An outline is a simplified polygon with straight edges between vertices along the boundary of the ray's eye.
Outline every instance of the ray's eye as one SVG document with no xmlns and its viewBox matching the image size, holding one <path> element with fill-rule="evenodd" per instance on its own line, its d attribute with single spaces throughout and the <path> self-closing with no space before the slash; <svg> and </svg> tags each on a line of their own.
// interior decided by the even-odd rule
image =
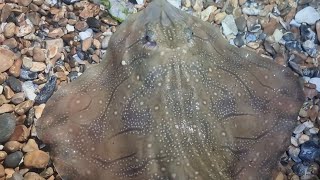
<svg viewBox="0 0 320 180">
<path fill-rule="evenodd" d="M 149 49 L 152 49 L 156 47 L 157 46 L 156 39 L 156 33 L 155 35 L 154 31 L 148 30 L 146 31 L 145 40 L 146 40 L 145 47 Z"/>
<path fill-rule="evenodd" d="M 192 42 L 193 34 L 193 32 L 191 28 L 186 28 L 185 27 L 184 32 L 186 36 L 187 40 L 188 43 Z"/>
</svg>

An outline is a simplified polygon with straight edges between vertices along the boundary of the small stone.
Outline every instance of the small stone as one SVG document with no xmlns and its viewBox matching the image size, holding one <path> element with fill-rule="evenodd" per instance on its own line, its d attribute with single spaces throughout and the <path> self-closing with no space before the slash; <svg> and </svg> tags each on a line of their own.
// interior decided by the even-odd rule
<svg viewBox="0 0 320 180">
<path fill-rule="evenodd" d="M 13 65 L 15 57 L 15 54 L 10 50 L 3 48 L 0 47 L 0 65 L 1 63 L 0 69 L 0 73 L 1 73 L 7 70 Z"/>
<path fill-rule="evenodd" d="M 0 106 L 0 114 L 6 113 L 13 112 L 15 107 L 13 104 L 2 104 L 4 105 Z"/>
<path fill-rule="evenodd" d="M 93 38 L 91 37 L 89 38 L 88 38 L 82 41 L 82 51 L 86 52 L 91 46 L 93 41 Z"/>
<path fill-rule="evenodd" d="M 16 36 L 19 37 L 23 37 L 29 34 L 33 31 L 34 31 L 34 27 L 32 23 L 29 19 L 26 19 L 24 23 L 22 25 L 18 26 L 18 31 L 17 29 Z"/>
<path fill-rule="evenodd" d="M 101 25 L 101 24 L 100 20 L 97 19 L 93 17 L 91 17 L 87 18 L 87 21 L 86 21 L 88 25 L 90 28 L 94 28 L 99 29 Z"/>
<path fill-rule="evenodd" d="M 12 89 L 8 86 L 4 86 L 4 94 L 6 98 L 7 99 L 11 99 L 13 97 L 14 93 Z"/>
<path fill-rule="evenodd" d="M 87 23 L 84 21 L 80 21 L 75 24 L 75 29 L 77 29 L 79 31 L 84 31 L 89 27 Z"/>
<path fill-rule="evenodd" d="M 13 49 L 17 47 L 18 45 L 18 43 L 15 38 L 8 38 L 10 39 L 6 39 L 3 43 L 3 45 L 7 46 L 11 49 Z"/>
<path fill-rule="evenodd" d="M 312 162 L 316 161 L 319 162 L 320 160 L 320 146 L 316 144 L 312 141 L 308 141 L 301 145 L 301 150 L 299 154 L 299 158 L 304 161 L 307 162 Z"/>
<path fill-rule="evenodd" d="M 243 9 L 242 7 L 242 12 L 247 15 L 254 16 L 256 16 L 260 14 L 261 10 L 259 9 L 254 8 L 250 8 L 244 7 Z"/>
<path fill-rule="evenodd" d="M 234 19 L 232 15 L 227 15 L 222 22 L 223 33 L 226 37 L 227 36 L 231 34 L 236 35 L 238 34 L 238 30 Z"/>
<path fill-rule="evenodd" d="M 45 85 L 40 91 L 40 93 L 36 96 L 35 101 L 37 104 L 41 104 L 46 102 L 52 95 L 55 89 L 56 85 L 57 78 L 55 76 L 51 76 L 48 81 Z"/>
<path fill-rule="evenodd" d="M 38 120 L 40 118 L 45 107 L 45 104 L 41 104 L 38 106 L 34 106 L 35 110 L 35 116 Z"/>
<path fill-rule="evenodd" d="M 312 78 L 311 78 L 309 82 L 310 83 L 311 83 L 316 85 L 316 89 L 319 93 L 320 91 L 320 78 L 316 77 Z"/>
<path fill-rule="evenodd" d="M 4 146 L 4 150 L 7 152 L 11 152 L 9 153 L 15 152 L 21 149 L 22 145 L 22 144 L 17 141 L 10 141 L 6 142 Z"/>
<path fill-rule="evenodd" d="M 221 24 L 221 23 L 225 18 L 227 16 L 226 12 L 219 12 L 221 13 L 217 13 L 214 17 L 214 22 L 217 24 Z"/>
<path fill-rule="evenodd" d="M 285 180 L 286 179 L 285 175 L 281 172 L 277 172 L 279 173 L 277 174 L 275 180 Z"/>
<path fill-rule="evenodd" d="M 313 7 L 309 6 L 306 7 L 297 12 L 297 14 L 295 16 L 295 21 L 299 23 L 306 23 L 311 25 L 315 24 L 316 21 L 320 19 L 320 15 L 319 12 L 316 11 Z"/>
<path fill-rule="evenodd" d="M 276 43 L 277 42 L 278 43 L 282 38 L 283 34 L 279 29 L 275 29 L 274 34 L 273 32 L 273 36 Z"/>
<path fill-rule="evenodd" d="M 24 92 L 21 92 L 17 93 L 12 97 L 11 102 L 16 105 L 22 103 L 24 100 L 25 102 L 25 96 Z"/>
<path fill-rule="evenodd" d="M 19 5 L 26 6 L 27 6 L 33 1 L 31 0 L 18 0 Z"/>
<path fill-rule="evenodd" d="M 4 33 L 3 31 L 5 37 L 8 38 L 10 38 L 14 36 L 15 34 L 16 25 L 12 22 L 9 22 L 9 23 L 5 25 L 4 29 Z"/>
<path fill-rule="evenodd" d="M 235 21 L 236 25 L 238 29 L 238 31 L 243 32 L 245 31 L 246 25 L 246 20 L 244 16 L 241 16 L 235 19 Z"/>
<path fill-rule="evenodd" d="M 298 163 L 302 161 L 301 160 L 299 157 L 300 149 L 297 147 L 289 146 L 288 153 L 291 159 L 296 162 Z"/>
<path fill-rule="evenodd" d="M 310 140 L 310 137 L 307 135 L 303 134 L 299 137 L 298 142 L 300 144 L 302 144 Z"/>
<path fill-rule="evenodd" d="M 32 62 L 32 66 L 30 70 L 32 72 L 41 72 L 45 70 L 46 68 L 46 64 L 42 62 Z"/>
<path fill-rule="evenodd" d="M 16 141 L 23 142 L 27 140 L 30 134 L 30 130 L 24 125 L 17 125 L 15 128 L 14 132 L 13 133 L 10 138 L 11 141 Z"/>
<path fill-rule="evenodd" d="M 93 30 L 92 29 L 88 29 L 85 31 L 83 31 L 79 33 L 80 39 L 83 40 L 84 40 L 93 36 Z"/>
<path fill-rule="evenodd" d="M 73 25 L 67 24 L 66 27 L 68 34 L 70 32 L 74 32 L 75 31 L 75 27 Z"/>
<path fill-rule="evenodd" d="M 29 100 L 27 100 L 20 104 L 15 107 L 15 112 L 20 115 L 23 115 L 24 114 L 33 106 L 34 102 L 35 101 Z"/>
<path fill-rule="evenodd" d="M 4 165 L 9 168 L 13 168 L 17 167 L 22 159 L 23 155 L 24 154 L 20 151 L 17 151 L 8 155 L 7 156 L 4 161 Z"/>
<path fill-rule="evenodd" d="M 49 40 L 45 40 L 47 51 L 48 49 L 48 58 L 50 58 L 50 59 L 54 57 L 63 50 L 64 46 L 63 39 L 59 38 L 57 39 Z"/>
<path fill-rule="evenodd" d="M 15 60 L 13 65 L 10 67 L 9 72 L 11 75 L 15 77 L 19 77 L 21 69 L 22 64 L 22 60 L 20 59 L 16 59 L 18 60 Z"/>
<path fill-rule="evenodd" d="M 38 47 L 35 47 L 33 50 L 33 60 L 37 62 L 44 62 L 46 58 L 46 52 L 45 54 L 46 50 L 44 49 L 42 49 Z"/>
<path fill-rule="evenodd" d="M 8 140 L 13 133 L 15 128 L 16 122 L 16 117 L 15 119 L 14 115 L 7 113 L 0 115 L 0 143 L 2 143 Z"/>
<path fill-rule="evenodd" d="M 315 43 L 314 44 L 313 40 L 306 40 L 306 41 L 302 43 L 302 46 L 305 51 L 312 57 L 316 57 L 317 53 L 317 51 Z"/>
<path fill-rule="evenodd" d="M 311 88 L 306 86 L 304 86 L 304 89 L 303 89 L 305 97 L 307 97 L 311 99 L 316 96 L 317 96 L 317 90 L 315 88 Z"/>
<path fill-rule="evenodd" d="M 192 4 L 193 9 L 197 12 L 200 12 L 203 8 L 203 0 L 196 0 L 191 2 L 195 2 Z"/>
<path fill-rule="evenodd" d="M 2 164 L 0 164 L 0 178 L 4 177 L 5 175 L 5 170 Z"/>
<path fill-rule="evenodd" d="M 314 127 L 314 128 L 309 129 L 309 132 L 312 134 L 318 134 L 319 132 L 319 128 Z"/>
<path fill-rule="evenodd" d="M 28 70 L 22 69 L 21 68 L 20 74 L 20 78 L 24 80 L 33 80 L 38 78 L 38 73 L 36 72 L 32 72 Z"/>
<path fill-rule="evenodd" d="M 319 42 L 320 40 L 320 21 L 317 21 L 316 26 L 316 32 L 318 40 Z"/>
<path fill-rule="evenodd" d="M 309 121 L 307 121 L 303 123 L 306 128 L 310 128 L 309 129 L 314 127 L 314 126 L 313 122 Z M 319 107 L 316 105 L 312 106 L 315 107 Z"/>
<path fill-rule="evenodd" d="M 106 49 L 108 46 L 111 36 L 112 35 L 108 35 L 104 37 L 102 41 L 101 46 L 102 49 Z"/>
<path fill-rule="evenodd" d="M 306 170 L 307 172 L 308 167 L 301 163 L 296 163 L 298 164 L 294 164 L 292 168 L 293 172 L 299 176 L 301 176 L 305 175 Z"/>
<path fill-rule="evenodd" d="M 6 158 L 7 154 L 5 151 L 0 151 L 0 161 L 2 161 Z"/>
<path fill-rule="evenodd" d="M 62 29 L 63 28 L 56 28 L 54 29 L 48 33 L 48 37 L 55 39 L 55 38 L 59 38 L 64 35 L 64 33 Z"/>
<path fill-rule="evenodd" d="M 30 70 L 32 67 L 32 59 L 29 57 L 25 57 L 27 56 L 23 57 L 22 62 L 22 67 L 27 70 Z"/>
<path fill-rule="evenodd" d="M 32 100 L 34 100 L 35 99 L 37 95 L 35 93 L 35 89 L 34 85 L 32 81 L 25 81 L 22 85 L 23 92 L 25 93 L 27 99 Z"/>
<path fill-rule="evenodd" d="M 210 6 L 209 5 L 206 9 L 201 12 L 200 16 L 203 21 L 208 21 L 209 19 L 217 9 L 217 7 L 213 5 Z"/>
<path fill-rule="evenodd" d="M 38 145 L 34 139 L 29 139 L 27 143 L 27 144 L 24 145 L 22 149 L 24 153 L 25 152 L 31 152 L 36 150 L 40 150 L 39 149 Z"/>
<path fill-rule="evenodd" d="M 24 180 L 44 180 L 46 179 L 42 177 L 38 174 L 34 172 L 29 172 L 27 173 L 26 173 L 23 179 Z"/>
<path fill-rule="evenodd" d="M 48 178 L 54 174 L 54 171 L 52 167 L 49 167 L 47 168 L 39 174 L 42 175 L 40 176 L 47 178 Z"/>
<path fill-rule="evenodd" d="M 17 93 L 17 92 L 21 92 L 22 88 L 22 85 L 20 81 L 16 78 L 12 76 L 9 76 L 7 80 L 6 81 L 7 83 L 13 91 Z"/>
<path fill-rule="evenodd" d="M 298 141 L 295 137 L 291 137 L 291 144 L 296 147 L 298 147 L 299 146 Z"/>
<path fill-rule="evenodd" d="M 294 129 L 293 133 L 295 134 L 299 134 L 303 132 L 305 128 L 305 125 L 304 124 L 300 124 Z"/>
<path fill-rule="evenodd" d="M 48 164 L 50 158 L 48 154 L 46 152 L 39 150 L 34 150 L 36 151 L 29 152 L 25 155 L 24 160 L 24 164 L 26 167 L 37 168 L 45 168 Z"/>
</svg>

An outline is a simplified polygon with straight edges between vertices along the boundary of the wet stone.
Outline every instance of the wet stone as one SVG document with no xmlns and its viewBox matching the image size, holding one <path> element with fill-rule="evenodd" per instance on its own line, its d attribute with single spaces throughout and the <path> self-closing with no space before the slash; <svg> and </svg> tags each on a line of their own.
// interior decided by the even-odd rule
<svg viewBox="0 0 320 180">
<path fill-rule="evenodd" d="M 8 155 L 7 156 L 4 161 L 4 165 L 9 168 L 14 168 L 18 166 L 23 156 L 23 153 L 21 151 L 17 151 Z"/>
<path fill-rule="evenodd" d="M 0 115 L 0 143 L 4 142 L 9 139 L 12 134 L 13 133 L 15 128 L 16 122 L 14 115 L 6 113 Z"/>
<path fill-rule="evenodd" d="M 21 92 L 22 88 L 22 85 L 20 81 L 16 78 L 12 76 L 9 76 L 7 80 L 6 81 L 7 83 L 13 91 L 17 93 L 17 92 Z"/>
<path fill-rule="evenodd" d="M 40 104 L 45 103 L 52 95 L 55 89 L 56 85 L 57 78 L 55 76 L 51 76 L 48 81 L 45 85 L 40 91 L 40 93 L 36 96 L 35 101 L 35 103 Z"/>
<path fill-rule="evenodd" d="M 308 141 L 301 145 L 301 150 L 299 154 L 299 158 L 303 161 L 308 162 L 320 162 L 320 146 L 316 144 L 312 141 Z"/>
</svg>

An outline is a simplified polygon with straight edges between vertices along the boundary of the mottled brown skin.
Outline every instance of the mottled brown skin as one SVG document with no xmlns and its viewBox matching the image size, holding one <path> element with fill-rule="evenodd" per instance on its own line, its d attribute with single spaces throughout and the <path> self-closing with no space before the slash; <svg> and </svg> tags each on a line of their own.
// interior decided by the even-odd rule
<svg viewBox="0 0 320 180">
<path fill-rule="evenodd" d="M 148 180 L 146 179 L 165 180 L 169 179 L 190 180 L 267 179 L 271 178 L 272 171 L 275 167 L 280 156 L 288 146 L 291 132 L 294 127 L 298 111 L 303 102 L 302 89 L 297 79 L 289 69 L 278 65 L 268 59 L 263 58 L 250 51 L 231 46 L 223 38 L 217 28 L 175 8 L 164 0 L 156 0 L 148 5 L 146 9 L 132 16 L 121 25 L 111 39 L 106 58 L 98 65 L 88 69 L 80 78 L 57 91 L 47 104 L 42 117 L 36 124 L 38 135 L 44 142 L 50 145 L 52 158 L 57 171 L 64 179 L 99 180 L 111 179 Z"/>
</svg>

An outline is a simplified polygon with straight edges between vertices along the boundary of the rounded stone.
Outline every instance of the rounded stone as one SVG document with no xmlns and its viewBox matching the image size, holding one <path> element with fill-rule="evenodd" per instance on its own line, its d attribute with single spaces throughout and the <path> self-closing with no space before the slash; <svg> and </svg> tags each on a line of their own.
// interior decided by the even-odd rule
<svg viewBox="0 0 320 180">
<path fill-rule="evenodd" d="M 16 123 L 14 115 L 7 113 L 0 115 L 0 143 L 2 143 L 8 140 L 13 133 L 15 128 Z"/>
<path fill-rule="evenodd" d="M 21 151 L 17 151 L 15 152 L 10 154 L 6 157 L 4 161 L 4 165 L 9 168 L 14 168 L 18 166 L 23 156 L 23 153 Z"/>
<path fill-rule="evenodd" d="M 31 152 L 30 152 L 25 155 L 24 160 L 24 164 L 26 167 L 37 168 L 44 168 L 48 165 L 50 157 L 49 156 L 47 153 L 41 150 L 36 150 Z"/>
</svg>

